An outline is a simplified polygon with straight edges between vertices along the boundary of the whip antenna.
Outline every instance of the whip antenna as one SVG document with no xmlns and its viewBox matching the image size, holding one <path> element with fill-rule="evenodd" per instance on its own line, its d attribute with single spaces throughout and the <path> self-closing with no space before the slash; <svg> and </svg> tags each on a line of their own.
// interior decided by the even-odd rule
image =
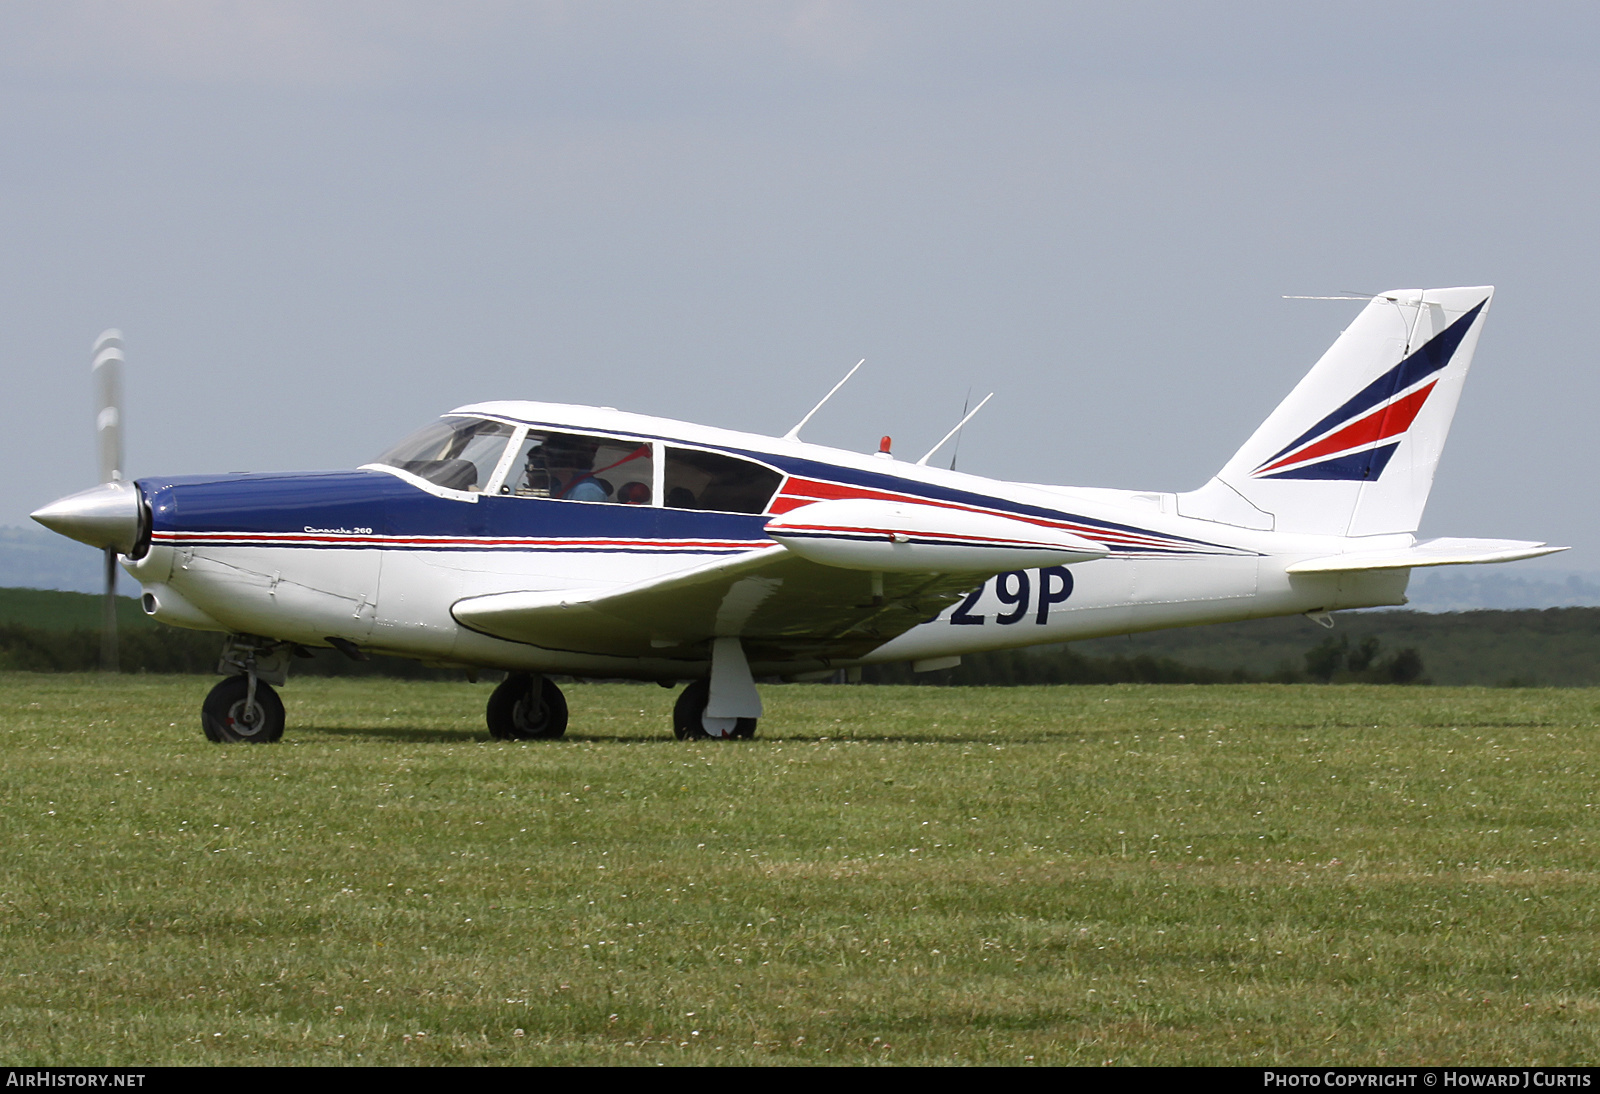
<svg viewBox="0 0 1600 1094">
<path fill-rule="evenodd" d="M 974 417 L 993 396 L 992 391 L 969 413 L 965 415 L 957 425 L 951 430 L 917 462 L 917 466 L 925 466 L 930 458 L 947 442 L 961 430 L 964 425 Z"/>
<path fill-rule="evenodd" d="M 862 358 L 812 409 L 793 428 L 783 435 L 783 440 L 798 440 L 799 432 L 809 421 L 854 374 L 865 363 Z"/>
</svg>

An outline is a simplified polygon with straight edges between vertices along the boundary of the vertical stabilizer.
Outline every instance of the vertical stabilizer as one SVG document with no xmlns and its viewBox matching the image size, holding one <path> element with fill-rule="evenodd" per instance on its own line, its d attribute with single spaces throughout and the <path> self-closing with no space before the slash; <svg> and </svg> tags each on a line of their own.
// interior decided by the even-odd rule
<svg viewBox="0 0 1600 1094">
<path fill-rule="evenodd" d="M 1392 291 L 1375 296 L 1307 375 L 1215 477 L 1201 489 L 1179 497 L 1179 510 L 1186 515 L 1289 532 L 1353 536 L 1414 532 L 1418 526 L 1493 291 L 1492 287 Z"/>
</svg>

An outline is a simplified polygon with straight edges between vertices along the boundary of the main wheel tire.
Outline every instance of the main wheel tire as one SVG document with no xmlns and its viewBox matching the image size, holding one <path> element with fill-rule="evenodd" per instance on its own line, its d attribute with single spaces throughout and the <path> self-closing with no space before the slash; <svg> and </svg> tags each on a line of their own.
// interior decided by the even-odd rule
<svg viewBox="0 0 1600 1094">
<path fill-rule="evenodd" d="M 211 690 L 202 706 L 202 727 L 208 739 L 218 743 L 268 743 L 280 740 L 285 726 L 285 711 L 281 700 L 272 687 L 258 680 L 255 687 L 254 702 L 245 716 L 250 681 L 243 674 L 225 678 Z"/>
<path fill-rule="evenodd" d="M 568 723 L 568 707 L 561 689 L 547 677 L 539 677 L 540 684 L 535 695 L 534 678 L 526 674 L 510 674 L 493 692 L 487 704 L 486 718 L 491 737 L 510 740 L 561 738 L 564 734 Z"/>
<path fill-rule="evenodd" d="M 710 680 L 698 680 L 685 687 L 675 704 L 673 714 L 673 728 L 676 739 L 748 739 L 754 736 L 757 723 L 756 718 L 710 718 L 704 714 L 709 700 Z"/>
</svg>

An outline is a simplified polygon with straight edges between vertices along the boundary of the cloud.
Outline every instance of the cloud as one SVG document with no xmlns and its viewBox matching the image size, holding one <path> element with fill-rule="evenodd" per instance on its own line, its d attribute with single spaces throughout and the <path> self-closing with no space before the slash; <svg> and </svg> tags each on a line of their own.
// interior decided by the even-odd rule
<svg viewBox="0 0 1600 1094">
<path fill-rule="evenodd" d="M 4 64 L 13 73 L 79 78 L 95 82 L 111 77 L 191 85 L 249 85 L 296 88 L 384 85 L 393 82 L 414 65 L 417 54 L 482 34 L 506 18 L 512 5 L 501 2 L 438 4 L 352 0 L 338 4 L 293 0 L 241 3 L 224 0 L 79 0 L 12 7 L 5 16 Z M 560 6 L 535 4 L 522 7 L 525 12 Z"/>
<path fill-rule="evenodd" d="M 842 3 L 837 0 L 811 0 L 797 6 L 789 15 L 785 38 L 798 52 L 841 66 L 859 63 L 870 54 L 875 44 L 875 28 L 868 23 L 858 5 Z"/>
<path fill-rule="evenodd" d="M 420 78 L 469 83 L 535 77 L 542 71 L 572 75 L 578 58 L 591 72 L 615 79 L 638 74 L 638 65 L 710 76 L 759 75 L 775 63 L 827 68 L 855 66 L 868 57 L 879 34 L 858 5 L 840 0 L 686 4 L 673 6 L 571 3 L 566 0 L 345 0 L 335 3 L 307 0 L 57 0 L 9 5 L 0 15 L 0 64 L 12 76 L 291 89 L 382 89 Z"/>
</svg>

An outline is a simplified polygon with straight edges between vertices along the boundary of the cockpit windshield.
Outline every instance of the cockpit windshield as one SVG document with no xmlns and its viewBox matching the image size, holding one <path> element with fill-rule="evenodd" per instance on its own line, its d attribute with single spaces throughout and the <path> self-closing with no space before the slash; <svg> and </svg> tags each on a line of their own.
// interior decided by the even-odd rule
<svg viewBox="0 0 1600 1094">
<path fill-rule="evenodd" d="M 476 418 L 451 416 L 442 418 L 425 426 L 380 456 L 375 462 L 407 471 L 447 489 L 473 491 L 482 490 L 498 465 L 514 429 L 507 423 Z"/>
</svg>

